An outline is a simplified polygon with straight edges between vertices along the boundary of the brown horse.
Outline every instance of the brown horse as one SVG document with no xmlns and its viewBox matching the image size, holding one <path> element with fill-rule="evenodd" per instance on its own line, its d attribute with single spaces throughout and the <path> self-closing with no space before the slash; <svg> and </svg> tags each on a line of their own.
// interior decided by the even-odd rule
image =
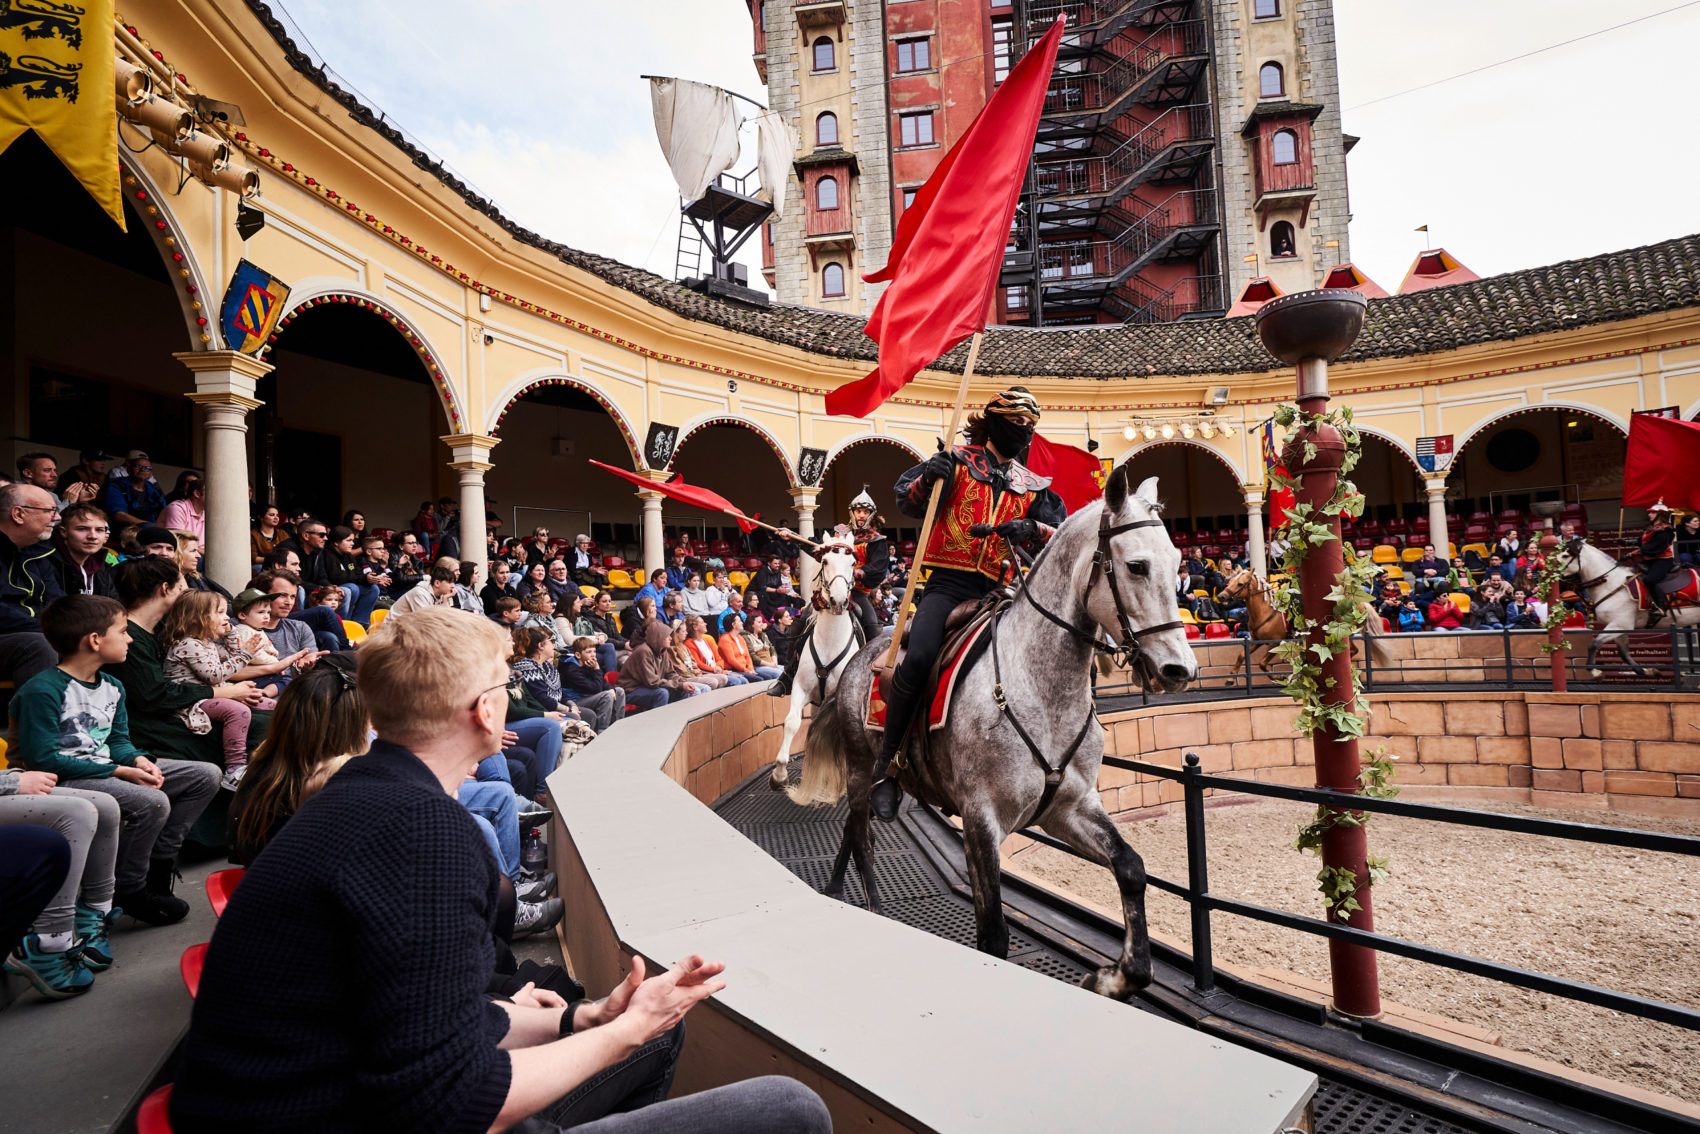
<svg viewBox="0 0 1700 1134">
<path fill-rule="evenodd" d="M 1241 667 L 1249 668 L 1249 662 L 1254 656 L 1265 675 L 1270 673 L 1270 656 L 1276 643 L 1290 636 L 1288 617 L 1275 607 L 1273 589 L 1268 580 L 1243 567 L 1225 582 L 1218 594 L 1218 603 L 1224 610 L 1240 605 L 1246 606 L 1245 624 L 1251 639 L 1259 644 L 1240 656 L 1227 680 L 1231 686 Z M 1377 663 L 1387 664 L 1385 653 L 1374 640 L 1384 634 L 1381 616 L 1366 599 L 1364 628 Z M 1354 643 L 1354 661 L 1362 663 Z"/>
</svg>

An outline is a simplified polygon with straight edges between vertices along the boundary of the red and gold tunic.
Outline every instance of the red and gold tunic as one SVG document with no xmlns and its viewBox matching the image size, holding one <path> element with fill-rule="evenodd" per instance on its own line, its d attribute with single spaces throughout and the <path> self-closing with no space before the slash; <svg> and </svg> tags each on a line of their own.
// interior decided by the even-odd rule
<svg viewBox="0 0 1700 1134">
<path fill-rule="evenodd" d="M 1040 522 L 1040 543 L 1048 539 L 1053 525 L 1063 518 L 1061 502 L 1049 488 L 1050 479 L 1039 476 L 1013 460 L 1001 469 L 1005 483 L 1000 491 L 994 483 L 994 471 L 983 446 L 956 447 L 953 473 L 926 547 L 920 551 L 921 566 L 978 573 L 1001 582 L 1006 549 L 1000 539 L 974 536 L 970 530 L 974 525 L 994 526 L 1027 516 Z M 914 503 L 924 508 L 928 492 L 922 492 L 918 466 L 899 483 L 899 495 L 907 513 L 915 514 Z"/>
</svg>

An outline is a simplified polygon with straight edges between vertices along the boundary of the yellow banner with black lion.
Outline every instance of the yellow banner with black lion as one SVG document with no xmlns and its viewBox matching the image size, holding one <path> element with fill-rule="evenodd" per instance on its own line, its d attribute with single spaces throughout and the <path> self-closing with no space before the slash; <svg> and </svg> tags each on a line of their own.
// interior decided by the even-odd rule
<svg viewBox="0 0 1700 1134">
<path fill-rule="evenodd" d="M 33 130 L 122 229 L 124 223 L 117 155 L 113 26 L 114 0 L 0 0 L 0 153 L 26 131 Z"/>
</svg>

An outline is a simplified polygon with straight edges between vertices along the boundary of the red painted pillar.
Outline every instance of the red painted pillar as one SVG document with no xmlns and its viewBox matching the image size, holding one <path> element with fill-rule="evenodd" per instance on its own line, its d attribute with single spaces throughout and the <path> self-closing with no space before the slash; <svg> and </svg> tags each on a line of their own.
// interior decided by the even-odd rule
<svg viewBox="0 0 1700 1134">
<path fill-rule="evenodd" d="M 1284 458 L 1297 483 L 1296 502 L 1311 505 L 1315 516 L 1334 495 L 1345 454 L 1345 444 L 1336 428 L 1325 424 L 1319 428 L 1303 427 L 1289 446 Z M 1329 944 L 1334 1006 L 1343 1013 L 1366 1017 L 1380 1014 L 1377 955 L 1373 949 L 1332 940 Z M 1333 603 L 1326 598 L 1345 565 L 1338 517 L 1331 519 L 1332 538 L 1307 553 L 1300 574 L 1302 608 L 1309 628 L 1306 645 L 1325 642 L 1324 626 L 1333 616 Z M 1366 829 L 1336 825 L 1323 835 L 1322 856 L 1324 866 L 1354 870 L 1361 887 L 1355 895 L 1362 909 L 1351 914 L 1347 925 L 1373 932 L 1373 909 L 1368 879 Z M 1340 736 L 1332 726 L 1323 726 L 1313 736 L 1316 786 L 1357 794 L 1360 757 L 1357 740 Z M 1309 414 L 1324 414 L 1328 404 L 1325 360 L 1307 357 L 1298 363 L 1299 408 Z M 1322 663 L 1319 684 L 1324 703 L 1350 705 L 1353 698 L 1352 660 L 1349 650 Z M 1305 461 L 1306 443 L 1315 445 L 1315 456 Z"/>
<path fill-rule="evenodd" d="M 1548 632 L 1549 642 L 1555 648 L 1548 654 L 1552 692 L 1567 692 L 1567 666 L 1563 644 L 1563 618 L 1555 620 Z M 1561 541 L 1554 533 L 1549 518 L 1547 531 L 1539 541 L 1543 562 L 1549 562 L 1558 551 Z M 1562 609 L 1562 580 L 1555 574 L 1547 597 L 1549 612 Z"/>
</svg>

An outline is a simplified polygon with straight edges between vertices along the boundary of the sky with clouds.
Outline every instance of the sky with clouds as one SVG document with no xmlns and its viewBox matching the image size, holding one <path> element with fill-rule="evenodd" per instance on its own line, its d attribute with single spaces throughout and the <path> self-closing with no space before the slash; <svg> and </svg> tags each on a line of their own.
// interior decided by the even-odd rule
<svg viewBox="0 0 1700 1134">
<path fill-rule="evenodd" d="M 1700 154 L 1680 110 L 1693 104 L 1692 49 L 1700 40 L 1700 3 L 1649 0 L 1334 0 L 1344 130 L 1363 138 L 1349 159 L 1352 259 L 1385 287 L 1395 288 L 1423 240 L 1418 225 L 1482 276 L 1700 232 Z M 766 101 L 750 59 L 751 33 L 745 0 L 480 0 L 281 0 L 316 54 L 373 104 L 521 223 L 565 243 L 672 276 L 678 226 L 677 193 L 655 139 L 645 74 L 675 75 L 711 83 Z M 1581 36 L 1581 41 L 1411 93 L 1400 92 Z M 1600 29 L 1675 8 L 1667 13 L 1598 35 Z"/>
</svg>

